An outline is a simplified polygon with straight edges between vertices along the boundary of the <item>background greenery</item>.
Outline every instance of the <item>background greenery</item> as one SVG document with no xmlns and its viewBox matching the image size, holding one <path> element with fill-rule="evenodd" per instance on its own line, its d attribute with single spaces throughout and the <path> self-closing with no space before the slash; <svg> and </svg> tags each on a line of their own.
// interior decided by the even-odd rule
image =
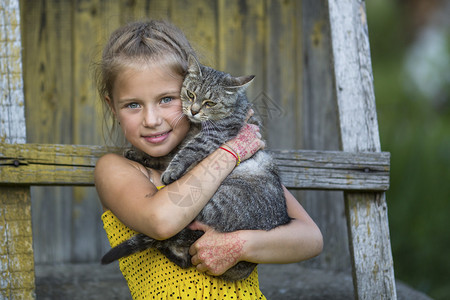
<svg viewBox="0 0 450 300">
<path fill-rule="evenodd" d="M 425 8 L 419 4 L 424 1 L 377 0 L 366 2 L 367 9 L 374 75 L 374 80 L 382 149 L 391 152 L 391 186 L 387 196 L 395 272 L 397 278 L 437 299 L 450 299 L 450 229 L 448 215 L 450 211 L 450 31 L 449 23 L 438 19 L 444 8 L 450 6 L 447 1 L 429 1 L 428 4 L 437 6 Z M 433 30 L 442 34 L 433 45 L 432 39 L 423 38 L 433 36 Z"/>
</svg>

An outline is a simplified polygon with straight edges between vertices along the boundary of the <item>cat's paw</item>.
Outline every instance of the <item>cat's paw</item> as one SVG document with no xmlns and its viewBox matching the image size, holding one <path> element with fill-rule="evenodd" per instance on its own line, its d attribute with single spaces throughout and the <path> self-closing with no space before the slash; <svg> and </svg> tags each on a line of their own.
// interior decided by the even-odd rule
<svg viewBox="0 0 450 300">
<path fill-rule="evenodd" d="M 124 150 L 124 157 L 129 159 L 135 161 L 139 158 L 138 154 L 136 150 L 132 148 L 131 148 Z"/>
<path fill-rule="evenodd" d="M 167 169 L 161 176 L 161 181 L 166 185 L 167 185 L 173 182 L 178 178 L 177 173 L 172 171 L 169 169 Z"/>
</svg>

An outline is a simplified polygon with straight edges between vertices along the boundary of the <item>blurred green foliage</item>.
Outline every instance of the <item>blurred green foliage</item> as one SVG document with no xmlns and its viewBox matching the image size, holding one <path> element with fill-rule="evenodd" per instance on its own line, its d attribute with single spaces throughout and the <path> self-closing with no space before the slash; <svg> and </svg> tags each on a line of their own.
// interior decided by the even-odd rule
<svg viewBox="0 0 450 300">
<path fill-rule="evenodd" d="M 386 0 L 366 1 L 376 98 L 382 150 L 391 152 L 391 184 L 387 197 L 395 273 L 396 278 L 436 299 L 450 299 L 450 228 L 449 224 L 450 200 L 450 94 L 443 95 L 444 105 L 437 106 L 422 94 L 409 90 L 413 85 L 409 84 L 404 65 L 406 56 L 411 47 L 411 35 L 408 31 L 406 12 L 398 1 Z M 449 76 L 450 68 L 445 76 Z"/>
</svg>

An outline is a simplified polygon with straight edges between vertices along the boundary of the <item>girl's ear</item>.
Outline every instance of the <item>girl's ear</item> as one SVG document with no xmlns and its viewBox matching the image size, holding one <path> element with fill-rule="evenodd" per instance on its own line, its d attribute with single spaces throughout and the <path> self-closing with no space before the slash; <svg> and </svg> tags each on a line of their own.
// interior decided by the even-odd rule
<svg viewBox="0 0 450 300">
<path fill-rule="evenodd" d="M 114 116 L 116 116 L 116 113 L 114 105 L 112 99 L 109 98 L 109 96 L 105 96 L 105 100 L 112 112 L 113 112 Z"/>
<path fill-rule="evenodd" d="M 111 110 L 112 113 L 114 117 L 113 120 L 114 124 L 116 121 L 119 125 L 121 124 L 119 118 L 118 120 L 117 112 L 116 112 L 113 100 L 107 96 L 105 96 L 105 100 L 107 103 L 107 104 Z"/>
</svg>

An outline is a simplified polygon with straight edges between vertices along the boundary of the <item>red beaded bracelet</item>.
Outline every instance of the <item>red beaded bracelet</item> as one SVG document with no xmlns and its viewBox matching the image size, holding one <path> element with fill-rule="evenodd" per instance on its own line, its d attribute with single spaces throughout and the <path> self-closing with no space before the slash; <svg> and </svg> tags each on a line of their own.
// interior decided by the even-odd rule
<svg viewBox="0 0 450 300">
<path fill-rule="evenodd" d="M 218 147 L 221 149 L 229 153 L 235 157 L 236 161 L 236 166 L 238 166 L 239 165 L 241 161 L 239 155 L 237 153 L 233 153 L 233 152 L 223 147 Z"/>
</svg>

